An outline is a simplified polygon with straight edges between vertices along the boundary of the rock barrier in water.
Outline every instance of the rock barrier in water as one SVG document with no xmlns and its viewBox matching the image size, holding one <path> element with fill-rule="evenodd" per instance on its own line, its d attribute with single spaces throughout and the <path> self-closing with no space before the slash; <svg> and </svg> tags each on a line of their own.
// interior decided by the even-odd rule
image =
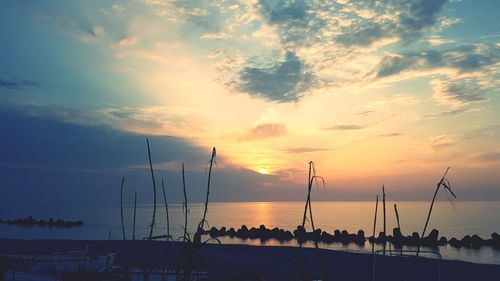
<svg viewBox="0 0 500 281">
<path fill-rule="evenodd" d="M 496 249 L 500 249 L 500 235 L 495 232 L 491 235 L 491 239 L 484 239 L 475 234 L 471 236 L 467 235 L 460 239 L 454 238 L 448 239 L 443 236 L 439 237 L 439 231 L 436 229 L 431 230 L 427 236 L 421 238 L 417 232 L 413 232 L 412 235 L 404 236 L 398 227 L 393 229 L 392 235 L 387 235 L 383 232 L 379 233 L 378 237 L 365 237 L 364 231 L 360 230 L 356 233 L 350 233 L 345 230 L 334 230 L 332 234 L 320 229 L 310 232 L 300 225 L 292 232 L 284 229 L 277 228 L 269 229 L 264 225 L 248 228 L 245 224 L 237 230 L 230 228 L 223 227 L 219 229 L 213 226 L 207 234 L 214 238 L 228 236 L 232 238 L 249 239 L 260 239 L 263 241 L 274 239 L 283 242 L 295 239 L 299 243 L 304 243 L 308 241 L 329 243 L 341 243 L 346 244 L 353 243 L 359 245 L 364 245 L 368 239 L 369 243 L 380 244 L 388 242 L 392 243 L 395 247 L 410 246 L 419 246 L 433 247 L 442 246 L 447 244 L 453 247 L 460 247 L 479 248 L 483 246 L 491 246 Z"/>
<path fill-rule="evenodd" d="M 78 227 L 84 225 L 83 221 L 79 220 L 75 221 L 57 219 L 57 220 L 51 218 L 47 220 L 42 220 L 44 219 L 38 220 L 35 219 L 31 216 L 30 216 L 26 218 L 21 218 L 10 220 L 4 220 L 0 219 L 0 223 L 4 223 L 10 225 L 15 225 L 28 227 L 35 226 L 61 227 Z"/>
</svg>

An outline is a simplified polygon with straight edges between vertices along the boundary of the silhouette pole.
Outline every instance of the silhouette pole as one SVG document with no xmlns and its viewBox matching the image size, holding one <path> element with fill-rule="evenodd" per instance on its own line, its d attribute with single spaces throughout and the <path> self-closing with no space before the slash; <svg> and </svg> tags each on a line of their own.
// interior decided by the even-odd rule
<svg viewBox="0 0 500 281">
<path fill-rule="evenodd" d="M 426 221 L 424 228 L 422 232 L 421 239 L 423 239 L 430 219 L 434 203 L 438 192 L 440 187 L 444 184 L 445 178 L 450 168 L 451 167 L 448 167 L 445 172 L 442 178 L 441 179 L 438 183 L 431 203 Z M 418 257 L 420 250 L 420 242 L 417 249 L 416 257 L 417 255 Z M 454 195 L 452 191 L 448 188 L 453 195 Z"/>
<path fill-rule="evenodd" d="M 122 232 L 123 240 L 126 240 L 125 233 L 124 223 L 123 210 L 123 193 L 124 179 L 126 178 L 122 177 L 121 185 L 120 190 L 120 206 L 121 220 Z"/>
<path fill-rule="evenodd" d="M 379 200 L 379 196 L 377 193 L 376 200 L 375 213 L 374 217 L 373 232 L 373 237 L 375 240 L 375 235 L 377 219 L 378 205 Z M 373 241 L 372 246 L 372 254 L 374 253 L 374 249 L 375 241 Z"/>
<path fill-rule="evenodd" d="M 213 147 L 211 158 L 209 165 L 208 177 L 207 186 L 206 198 L 204 207 L 204 211 L 202 219 L 198 225 L 197 231 L 195 235 L 195 242 L 201 242 L 201 233 L 202 235 L 204 225 L 206 221 L 206 217 L 208 208 L 209 195 L 210 191 L 211 175 L 213 164 L 215 160 L 216 154 L 216 149 L 217 148 Z"/>
<path fill-rule="evenodd" d="M 133 230 L 132 239 L 135 240 L 135 236 L 136 222 L 136 215 L 137 199 L 137 192 L 135 192 L 134 197 L 134 207 L 133 224 Z"/>
<path fill-rule="evenodd" d="M 182 163 L 182 180 L 183 184 L 184 206 L 184 235 L 183 237 L 184 241 L 187 241 L 188 239 L 187 225 L 188 209 L 187 197 L 185 179 L 185 172 L 184 163 Z"/>
<path fill-rule="evenodd" d="M 383 226 L 384 236 L 383 253 L 385 256 L 386 252 L 386 244 L 387 240 L 386 227 L 386 202 L 385 198 L 386 194 L 385 193 L 385 189 L 384 184 L 382 188 L 383 194 Z"/>
<path fill-rule="evenodd" d="M 151 240 L 153 235 L 153 231 L 155 223 L 156 207 L 156 184 L 154 174 L 151 157 L 150 147 L 148 138 L 146 138 L 148 154 L 149 161 L 151 174 L 153 186 L 154 197 L 153 212 L 151 226 L 149 236 L 149 240 Z"/>
<path fill-rule="evenodd" d="M 164 186 L 164 183 L 163 178 L 161 184 L 162 184 L 162 188 L 164 200 L 166 215 L 166 224 L 167 236 L 167 240 L 171 239 L 170 238 L 169 225 L 169 218 L 168 205 L 167 201 L 166 194 Z"/>
<path fill-rule="evenodd" d="M 396 217 L 398 228 L 401 232 L 401 230 L 399 216 L 397 208 L 397 204 L 394 204 L 395 215 Z"/>
</svg>

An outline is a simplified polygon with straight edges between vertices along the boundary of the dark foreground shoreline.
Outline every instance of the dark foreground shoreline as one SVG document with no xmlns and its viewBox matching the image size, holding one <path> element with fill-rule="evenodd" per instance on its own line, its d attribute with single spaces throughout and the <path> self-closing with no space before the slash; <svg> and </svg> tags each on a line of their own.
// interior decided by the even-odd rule
<svg viewBox="0 0 500 281">
<path fill-rule="evenodd" d="M 374 256 L 370 254 L 354 253 L 323 249 L 302 248 L 282 246 L 265 246 L 204 244 L 199 251 L 200 256 L 205 260 L 209 277 L 214 279 L 233 276 L 252 275 L 264 276 L 266 280 L 299 280 L 300 276 L 304 276 L 309 279 L 338 280 L 373 280 L 373 274 Z M 88 255 L 113 252 L 117 253 L 115 264 L 139 267 L 143 266 L 164 268 L 168 267 L 175 268 L 183 245 L 179 242 L 149 241 L 129 241 L 113 240 L 109 241 L 81 240 L 34 240 L 0 239 L 0 255 L 13 254 L 42 254 L 46 253 L 82 250 L 89 244 Z M 377 280 L 393 280 L 437 280 L 438 264 L 436 259 L 424 258 L 412 258 L 388 257 L 377 256 L 375 260 L 377 276 Z M 500 265 L 481 264 L 459 261 L 442 260 L 440 266 L 441 280 L 455 281 L 460 280 L 500 280 Z"/>
</svg>

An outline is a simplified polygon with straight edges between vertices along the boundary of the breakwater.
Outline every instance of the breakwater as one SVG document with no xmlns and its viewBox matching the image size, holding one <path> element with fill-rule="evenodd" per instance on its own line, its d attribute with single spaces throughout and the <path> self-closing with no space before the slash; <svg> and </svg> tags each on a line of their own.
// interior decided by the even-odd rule
<svg viewBox="0 0 500 281">
<path fill-rule="evenodd" d="M 460 247 L 479 248 L 486 246 L 490 246 L 500 251 L 500 236 L 497 232 L 492 233 L 490 238 L 485 239 L 476 234 L 466 235 L 460 239 L 455 237 L 448 239 L 442 235 L 440 238 L 438 229 L 434 229 L 425 237 L 421 238 L 416 231 L 411 234 L 406 236 L 402 234 L 399 228 L 394 228 L 392 234 L 386 234 L 381 231 L 377 237 L 370 236 L 366 237 L 364 231 L 360 230 L 356 233 L 350 233 L 345 230 L 335 230 L 332 234 L 320 229 L 309 232 L 302 226 L 298 226 L 295 230 L 291 231 L 279 228 L 270 229 L 263 225 L 249 228 L 243 224 L 240 229 L 222 227 L 218 228 L 214 227 L 204 233 L 213 238 L 223 237 L 227 236 L 232 238 L 249 239 L 257 239 L 266 240 L 273 239 L 284 242 L 295 239 L 299 243 L 303 243 L 310 241 L 328 243 L 341 243 L 345 244 L 354 243 L 360 245 L 367 243 L 382 244 L 388 242 L 397 247 L 404 246 L 422 246 L 433 247 L 442 246 L 448 244 L 453 247 L 460 248 Z"/>
<path fill-rule="evenodd" d="M 83 221 L 79 220 L 74 221 L 68 220 L 56 219 L 50 218 L 47 220 L 40 219 L 40 220 L 35 219 L 31 216 L 26 218 L 22 218 L 5 220 L 0 219 L 0 223 L 3 223 L 9 225 L 15 225 L 28 227 L 35 226 L 59 227 L 76 227 L 83 226 Z"/>
</svg>

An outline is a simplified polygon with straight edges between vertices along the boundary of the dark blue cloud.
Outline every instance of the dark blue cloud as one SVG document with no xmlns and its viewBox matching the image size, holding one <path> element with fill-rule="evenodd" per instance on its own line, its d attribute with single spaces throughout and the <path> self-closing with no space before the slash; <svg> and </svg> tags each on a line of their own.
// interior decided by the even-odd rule
<svg viewBox="0 0 500 281">
<path fill-rule="evenodd" d="M 260 0 L 259 3 L 261 13 L 268 24 L 276 26 L 280 39 L 284 46 L 292 48 L 300 46 L 307 46 L 315 43 L 322 38 L 321 31 L 329 24 L 328 20 L 318 15 L 319 12 L 323 12 L 324 7 L 320 7 L 318 3 L 302 0 L 280 0 L 276 1 Z M 332 8 L 331 4 L 328 8 Z"/>
<path fill-rule="evenodd" d="M 286 52 L 285 57 L 282 61 L 277 61 L 273 63 L 259 63 L 249 62 L 247 66 L 240 71 L 240 82 L 238 89 L 251 95 L 273 101 L 282 102 L 289 102 L 298 101 L 303 95 L 304 91 L 312 87 L 313 81 L 313 75 L 305 64 L 299 59 L 295 53 L 291 52 Z"/>
<path fill-rule="evenodd" d="M 116 200 L 116 187 L 122 176 L 126 177 L 127 188 L 143 191 L 142 198 L 150 198 L 150 180 L 147 169 L 147 152 L 145 142 L 146 136 L 114 130 L 106 127 L 81 125 L 63 122 L 47 117 L 26 116 L 11 112 L 3 111 L 0 115 L 0 127 L 2 131 L 0 142 L 0 186 L 2 186 L 2 205 L 16 203 L 26 205 L 31 204 L 91 204 L 114 204 Z M 210 152 L 191 145 L 182 139 L 156 136 L 150 138 L 153 160 L 156 165 L 166 162 L 186 162 L 187 168 L 202 165 Z M 178 173 L 166 170 L 157 171 L 157 177 L 167 177 L 169 185 L 177 185 L 179 180 Z"/>
<path fill-rule="evenodd" d="M 418 32 L 427 27 L 435 24 L 438 13 L 440 12 L 443 6 L 449 0 L 413 0 L 409 1 L 407 10 L 399 16 L 399 21 L 404 30 L 403 33 L 406 32 L 416 31 Z"/>
<path fill-rule="evenodd" d="M 381 21 L 377 18 L 359 20 L 347 27 L 342 29 L 342 33 L 335 38 L 336 42 L 348 46 L 368 46 L 378 41 L 390 38 L 395 38 L 406 43 L 412 42 L 421 37 L 423 32 L 428 28 L 436 24 L 440 12 L 448 0 L 410 0 L 406 1 L 395 1 L 381 2 L 375 5 L 373 2 L 364 1 L 348 3 L 349 5 L 361 10 L 368 10 L 380 13 L 388 13 L 400 14 L 396 19 L 388 19 Z"/>
<path fill-rule="evenodd" d="M 26 80 L 8 79 L 4 78 L 0 78 L 0 89 L 17 90 L 28 88 L 38 87 L 41 85 L 36 81 Z"/>
<path fill-rule="evenodd" d="M 374 23 L 367 26 L 355 26 L 349 31 L 337 36 L 336 41 L 344 45 L 352 46 L 356 45 L 357 46 L 368 46 L 380 39 L 386 36 L 384 33 L 383 27 L 378 24 Z"/>
<path fill-rule="evenodd" d="M 480 46 L 468 45 L 444 50 L 427 50 L 419 52 L 412 52 L 394 55 L 389 55 L 384 57 L 373 71 L 377 79 L 396 75 L 405 71 L 414 70 L 425 70 L 439 68 L 449 68 L 454 69 L 461 73 L 465 73 L 484 70 L 489 66 L 496 64 L 500 61 L 500 48 L 492 45 L 488 46 L 484 45 Z"/>
<path fill-rule="evenodd" d="M 415 58 L 402 57 L 398 56 L 385 56 L 379 64 L 377 69 L 376 76 L 378 78 L 386 77 L 398 74 L 404 70 L 412 67 L 415 62 Z"/>
<path fill-rule="evenodd" d="M 268 21 L 271 23 L 281 23 L 291 21 L 303 22 L 306 17 L 306 14 L 308 6 L 304 0 L 296 0 L 286 1 L 282 0 L 278 1 L 272 1 L 260 0 L 261 10 L 264 15 L 268 17 Z"/>
<path fill-rule="evenodd" d="M 145 136 L 136 134 L 119 131 L 105 127 L 85 126 L 62 122 L 48 118 L 38 118 L 7 113 L 0 113 L 0 126 L 7 137 L 1 139 L 1 162 L 14 164 L 20 166 L 41 166 L 56 168 L 61 167 L 77 169 L 118 169 L 145 163 Z M 204 154 L 199 150 L 195 149 L 180 139 L 172 137 L 160 137 L 154 136 L 150 138 L 150 143 L 157 148 L 154 157 L 163 162 L 184 160 L 190 164 L 196 163 Z"/>
<path fill-rule="evenodd" d="M 117 130 L 108 127 L 81 125 L 59 121 L 50 116 L 27 116 L 3 109 L 0 113 L 0 126 L 2 133 L 0 140 L 0 183 L 2 195 L 0 199 L 0 212 L 9 209 L 10 214 L 23 207 L 32 210 L 48 205 L 59 206 L 118 206 L 120 178 L 125 177 L 125 193 L 126 203 L 131 204 L 134 191 L 138 192 L 139 204 L 152 203 L 152 191 L 145 140 L 146 136 Z M 153 164 L 157 181 L 165 179 L 169 201 L 173 203 L 181 202 L 183 197 L 181 183 L 180 162 L 186 163 L 186 174 L 189 202 L 203 202 L 206 185 L 205 168 L 211 154 L 211 150 L 193 146 L 183 139 L 163 136 L 154 136 L 149 138 L 151 146 Z M 302 189 L 294 188 L 298 193 L 287 191 L 288 197 L 283 197 L 284 191 L 290 188 L 291 184 L 277 176 L 260 174 L 247 169 L 230 167 L 224 169 L 216 166 L 212 178 L 211 201 L 232 201 L 297 200 L 302 197 Z M 224 165 L 224 148 L 218 148 L 218 164 Z M 167 168 L 161 163 L 175 163 Z M 269 182 L 273 183 L 274 188 L 268 189 Z"/>
</svg>

